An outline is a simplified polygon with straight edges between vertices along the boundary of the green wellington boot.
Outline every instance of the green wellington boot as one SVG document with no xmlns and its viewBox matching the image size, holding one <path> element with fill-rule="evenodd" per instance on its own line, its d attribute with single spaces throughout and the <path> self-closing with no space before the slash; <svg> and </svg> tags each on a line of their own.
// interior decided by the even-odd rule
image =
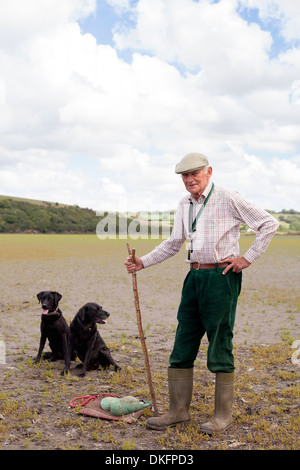
<svg viewBox="0 0 300 470">
<path fill-rule="evenodd" d="M 169 401 L 170 399 L 169 408 L 166 414 L 158 417 L 152 417 L 148 419 L 147 424 L 148 428 L 156 430 L 164 430 L 168 427 L 177 425 L 176 424 L 189 422 L 191 418 L 189 412 L 189 408 L 192 396 L 193 384 L 193 368 L 185 369 L 168 368 Z"/>
<path fill-rule="evenodd" d="M 224 431 L 231 425 L 232 421 L 232 414 L 233 392 L 234 373 L 216 373 L 215 392 L 215 409 L 213 417 L 209 422 L 205 423 L 200 426 L 200 432 L 202 432 L 210 435 L 215 433 Z"/>
</svg>

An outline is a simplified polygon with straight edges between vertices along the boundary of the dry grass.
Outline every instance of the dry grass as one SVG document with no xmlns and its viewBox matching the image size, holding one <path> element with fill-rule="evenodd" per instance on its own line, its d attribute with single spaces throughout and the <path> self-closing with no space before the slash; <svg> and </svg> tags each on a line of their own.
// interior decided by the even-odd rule
<svg viewBox="0 0 300 470">
<path fill-rule="evenodd" d="M 169 429 L 165 433 L 146 430 L 146 416 L 131 425 L 100 420 L 79 415 L 78 410 L 69 408 L 69 401 L 78 396 L 108 392 L 121 396 L 131 394 L 145 400 L 150 399 L 140 342 L 138 338 L 130 276 L 125 273 L 123 262 L 127 255 L 126 240 L 101 242 L 94 236 L 40 235 L 1 235 L 0 240 L 0 294 L 1 330 L 7 349 L 7 365 L 0 365 L 0 449 L 54 449 L 133 450 L 148 449 L 181 450 L 222 449 L 239 450 L 278 449 L 299 450 L 299 365 L 292 360 L 292 342 L 300 338 L 299 327 L 298 267 L 299 237 L 276 237 L 265 255 L 245 273 L 236 326 L 235 342 L 236 372 L 234 410 L 234 424 L 225 434 L 209 437 L 199 433 L 199 424 L 209 419 L 213 411 L 214 386 L 213 377 L 205 368 L 207 343 L 202 344 L 195 366 L 195 379 L 193 399 L 191 408 L 192 420 L 188 426 Z M 60 375 L 63 366 L 62 362 L 33 364 L 38 348 L 40 311 L 35 294 L 46 287 L 63 293 L 61 307 L 67 320 L 71 320 L 80 306 L 88 300 L 99 302 L 112 313 L 108 324 L 101 331 L 114 356 L 123 368 L 120 374 L 102 370 L 89 372 L 85 379 L 79 379 L 73 371 L 67 379 Z M 167 409 L 168 397 L 166 368 L 176 325 L 176 311 L 186 267 L 182 262 L 185 256 L 183 252 L 176 257 L 139 275 L 138 281 L 143 322 L 146 333 L 154 384 L 160 411 Z M 139 254 L 147 252 L 158 241 L 137 241 L 131 243 Z M 252 242 L 252 237 L 243 237 L 241 243 L 243 251 Z"/>
<path fill-rule="evenodd" d="M 25 355 L 17 358 L 17 367 L 6 371 L 2 384 L 2 391 L 0 395 L 0 449 L 136 449 L 194 450 L 207 449 L 284 449 L 295 450 L 299 448 L 299 371 L 291 360 L 291 348 L 286 344 L 268 346 L 236 347 L 235 352 L 237 366 L 234 407 L 234 425 L 223 435 L 207 436 L 199 433 L 199 424 L 208 420 L 213 411 L 214 384 L 212 375 L 200 366 L 206 353 L 202 348 L 195 369 L 194 394 L 191 408 L 192 420 L 189 425 L 170 429 L 164 432 L 149 431 L 144 427 L 149 410 L 135 424 L 117 423 L 82 416 L 78 414 L 78 409 L 68 408 L 69 401 L 77 396 L 107 392 L 122 396 L 130 394 L 146 400 L 149 395 L 140 347 L 135 350 L 136 364 L 132 365 L 131 344 L 121 341 L 111 347 L 119 350 L 123 368 L 121 374 L 104 371 L 90 372 L 86 379 L 78 379 L 74 374 L 67 380 L 61 377 L 58 364 L 43 363 L 35 366 Z M 153 370 L 153 379 L 158 403 L 161 412 L 167 409 L 168 397 L 165 369 L 156 366 Z"/>
</svg>

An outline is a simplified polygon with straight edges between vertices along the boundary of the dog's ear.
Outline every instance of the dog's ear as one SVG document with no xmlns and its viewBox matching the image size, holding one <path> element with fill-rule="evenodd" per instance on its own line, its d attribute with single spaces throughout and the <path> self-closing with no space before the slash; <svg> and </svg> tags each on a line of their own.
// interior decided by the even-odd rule
<svg viewBox="0 0 300 470">
<path fill-rule="evenodd" d="M 85 306 L 84 306 L 80 308 L 77 315 L 80 321 L 83 322 L 85 318 Z"/>
<path fill-rule="evenodd" d="M 84 328 L 84 324 L 83 324 L 85 317 L 85 308 L 83 307 L 81 307 L 77 313 L 74 319 L 75 320 L 74 325 L 75 326 L 80 329 Z"/>
<path fill-rule="evenodd" d="M 44 292 L 45 291 L 41 291 L 41 292 L 37 294 L 37 299 L 38 297 L 39 302 L 41 302 L 41 297 L 43 296 Z"/>
<path fill-rule="evenodd" d="M 56 305 L 58 304 L 62 297 L 62 295 L 60 293 L 56 292 L 52 293 L 54 294 L 54 299 L 56 303 Z"/>
</svg>

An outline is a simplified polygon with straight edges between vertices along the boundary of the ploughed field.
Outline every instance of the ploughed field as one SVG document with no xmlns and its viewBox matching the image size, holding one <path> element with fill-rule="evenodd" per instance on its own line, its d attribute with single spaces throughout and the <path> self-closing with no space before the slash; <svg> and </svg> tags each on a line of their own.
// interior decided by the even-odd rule
<svg viewBox="0 0 300 470">
<path fill-rule="evenodd" d="M 0 239 L 0 336 L 6 346 L 6 364 L 0 364 L 0 449 L 22 449 L 43 450 L 50 449 L 132 450 L 151 449 L 177 450 L 226 449 L 295 449 L 299 447 L 299 393 L 300 343 L 300 339 L 299 258 L 300 236 L 275 236 L 265 254 L 243 273 L 243 286 L 237 311 L 234 341 L 235 346 L 236 372 L 234 411 L 234 424 L 226 434 L 210 437 L 199 434 L 199 423 L 209 419 L 213 411 L 214 377 L 206 368 L 206 338 L 202 343 L 196 363 L 194 393 L 191 407 L 192 421 L 188 426 L 173 428 L 161 433 L 147 430 L 145 426 L 148 411 L 134 423 L 106 421 L 78 414 L 78 409 L 69 407 L 70 401 L 75 397 L 106 392 L 120 396 L 133 395 L 146 401 L 150 399 L 141 345 L 138 333 L 131 278 L 125 270 L 124 262 L 127 255 L 126 240 L 99 240 L 95 235 L 1 234 Z M 88 372 L 86 378 L 80 378 L 73 362 L 69 377 L 61 377 L 63 361 L 34 363 L 39 344 L 41 308 L 35 295 L 42 290 L 56 290 L 63 296 L 59 305 L 68 323 L 86 302 L 97 302 L 111 314 L 106 325 L 97 325 L 115 360 L 123 367 L 121 373 L 115 373 L 112 369 Z M 188 267 L 184 261 L 187 253 L 184 246 L 179 254 L 163 263 L 139 272 L 137 276 L 141 312 L 159 410 L 163 412 L 168 407 L 167 371 L 169 354 L 172 347 L 177 322 L 176 317 L 182 286 Z M 149 252 L 160 240 L 128 240 L 138 256 Z M 241 254 L 251 243 L 254 237 L 249 235 L 240 238 Z"/>
</svg>

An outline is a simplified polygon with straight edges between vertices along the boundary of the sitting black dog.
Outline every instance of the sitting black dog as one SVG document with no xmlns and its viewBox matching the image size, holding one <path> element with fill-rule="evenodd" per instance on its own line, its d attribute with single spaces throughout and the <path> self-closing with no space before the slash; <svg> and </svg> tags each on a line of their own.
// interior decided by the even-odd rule
<svg viewBox="0 0 300 470">
<path fill-rule="evenodd" d="M 41 334 L 38 354 L 35 360 L 36 363 L 40 361 L 43 349 L 48 338 L 50 348 L 52 352 L 44 354 L 45 359 L 49 359 L 53 361 L 60 359 L 66 360 L 67 358 L 68 345 L 69 327 L 61 311 L 58 307 L 58 304 L 62 297 L 62 295 L 57 292 L 51 291 L 43 291 L 37 294 L 37 297 L 42 306 L 41 324 L 40 325 Z"/>
<path fill-rule="evenodd" d="M 106 368 L 113 364 L 115 371 L 117 371 L 121 369 L 112 357 L 109 349 L 100 335 L 98 331 L 96 323 L 105 324 L 110 314 L 102 309 L 102 307 L 95 303 L 90 302 L 86 304 L 78 311 L 70 325 L 70 332 L 68 344 L 68 352 L 67 359 L 64 370 L 62 374 L 69 371 L 72 351 L 75 350 L 79 359 L 83 362 L 82 369 L 80 376 L 84 378 L 87 370 L 94 370 L 101 366 Z"/>
</svg>

